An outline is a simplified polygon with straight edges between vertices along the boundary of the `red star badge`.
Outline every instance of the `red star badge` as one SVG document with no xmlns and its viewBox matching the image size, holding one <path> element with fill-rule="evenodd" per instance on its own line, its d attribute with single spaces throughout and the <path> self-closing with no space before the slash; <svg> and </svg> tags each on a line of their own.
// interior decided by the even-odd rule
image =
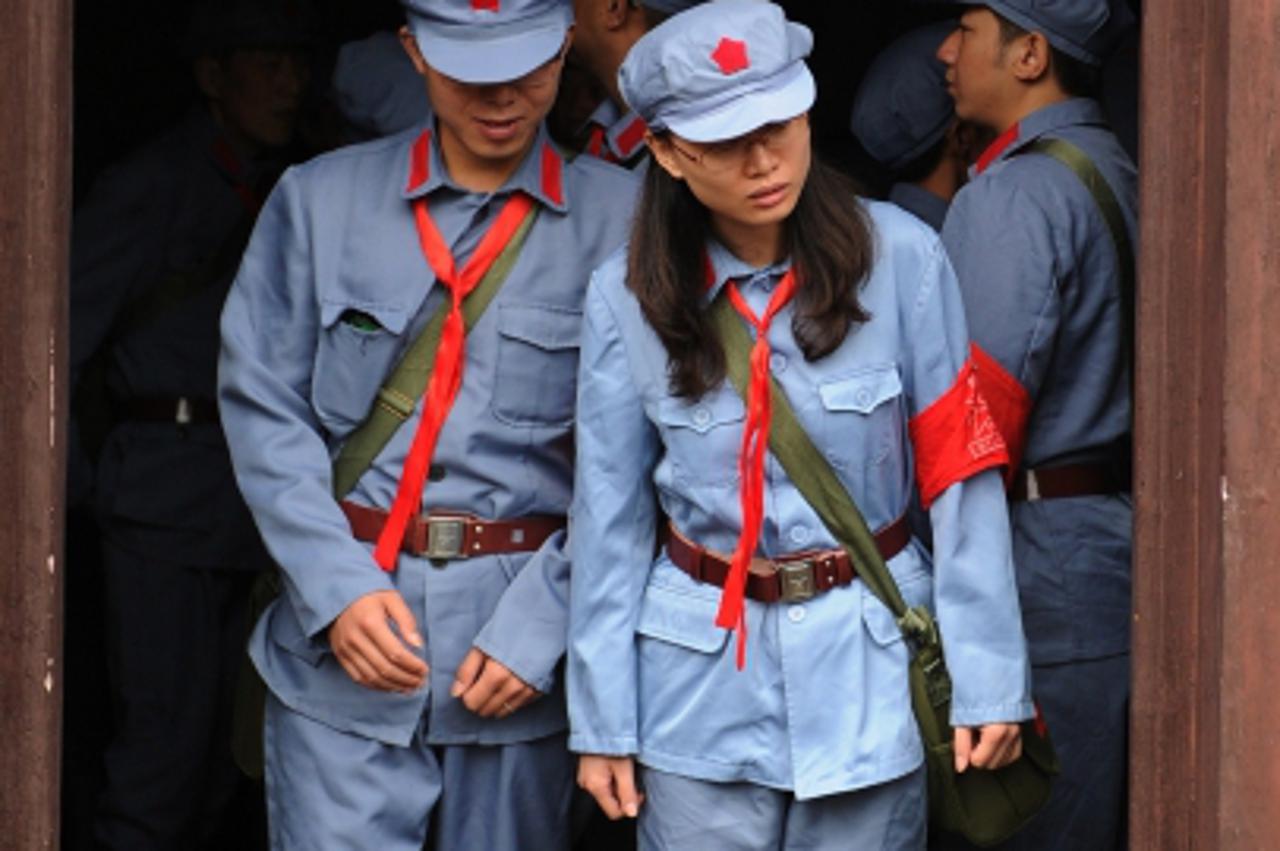
<svg viewBox="0 0 1280 851">
<path fill-rule="evenodd" d="M 747 46 L 745 42 L 727 37 L 723 37 L 710 57 L 725 75 L 730 75 L 748 68 L 750 64 L 747 54 Z"/>
<path fill-rule="evenodd" d="M 500 11 L 500 0 L 471 0 L 472 10 L 481 11 L 490 11 L 496 13 Z"/>
</svg>

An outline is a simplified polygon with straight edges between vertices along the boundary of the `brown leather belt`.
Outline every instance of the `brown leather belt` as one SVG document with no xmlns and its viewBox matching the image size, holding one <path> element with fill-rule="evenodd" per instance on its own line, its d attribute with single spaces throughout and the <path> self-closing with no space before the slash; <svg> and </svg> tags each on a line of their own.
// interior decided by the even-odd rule
<svg viewBox="0 0 1280 851">
<path fill-rule="evenodd" d="M 217 404 L 213 399 L 199 397 L 139 397 L 122 401 L 114 406 L 114 410 L 121 419 L 139 422 L 158 423 L 166 423 L 181 426 L 196 424 L 216 424 L 220 422 Z"/>
<path fill-rule="evenodd" d="M 1130 491 L 1130 484 L 1117 471 L 1115 465 L 1098 463 L 1094 464 L 1080 464 L 1018 471 L 1008 494 L 1009 501 L 1014 502 L 1122 493 Z"/>
<path fill-rule="evenodd" d="M 531 516 L 508 520 L 491 520 L 460 513 L 430 513 L 411 517 L 407 525 L 402 548 L 405 552 L 426 558 L 452 560 L 499 553 L 529 552 L 537 549 L 553 534 L 566 526 L 565 518 L 553 516 Z M 361 541 L 376 542 L 388 517 L 388 512 L 344 501 L 340 504 L 350 524 L 354 537 Z"/>
<path fill-rule="evenodd" d="M 846 552 L 842 548 L 794 553 L 777 560 L 753 559 L 747 577 L 746 594 L 749 598 L 765 603 L 786 602 L 802 602 L 833 588 L 848 585 L 856 578 L 856 572 Z M 730 570 L 731 557 L 705 549 L 684 536 L 674 525 L 669 525 L 665 546 L 672 562 L 698 581 L 723 587 Z M 909 525 L 904 517 L 875 533 L 875 540 L 882 557 L 887 561 L 907 546 L 910 539 Z"/>
</svg>

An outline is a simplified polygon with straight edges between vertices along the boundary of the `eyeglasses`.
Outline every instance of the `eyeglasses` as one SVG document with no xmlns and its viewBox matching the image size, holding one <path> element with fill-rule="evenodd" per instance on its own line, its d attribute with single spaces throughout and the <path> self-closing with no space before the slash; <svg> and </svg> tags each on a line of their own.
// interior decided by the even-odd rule
<svg viewBox="0 0 1280 851">
<path fill-rule="evenodd" d="M 743 165 L 757 144 L 774 154 L 785 152 L 804 137 L 807 126 L 806 115 L 801 115 L 785 121 L 766 124 L 751 132 L 732 139 L 706 143 L 697 143 L 696 151 L 689 151 L 669 139 L 671 146 L 692 162 L 697 163 L 707 171 L 714 173 L 727 171 Z"/>
</svg>

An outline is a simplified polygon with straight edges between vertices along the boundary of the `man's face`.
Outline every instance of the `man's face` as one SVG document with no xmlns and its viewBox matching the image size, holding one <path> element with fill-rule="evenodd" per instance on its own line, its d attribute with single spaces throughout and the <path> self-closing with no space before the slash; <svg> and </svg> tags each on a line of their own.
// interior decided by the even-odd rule
<svg viewBox="0 0 1280 851">
<path fill-rule="evenodd" d="M 450 134 L 467 154 L 477 159 L 498 162 L 520 158 L 528 149 L 556 98 L 560 76 L 568 43 L 565 47 L 544 64 L 516 80 L 494 84 L 469 84 L 447 77 L 427 64 L 423 70 L 429 96 L 442 134 Z"/>
<path fill-rule="evenodd" d="M 948 66 L 947 75 L 948 89 L 955 101 L 956 113 L 959 118 L 1000 131 L 1005 130 L 1003 117 L 1008 111 L 1009 97 L 1016 92 L 1016 80 L 1009 66 L 1010 60 L 1002 40 L 999 19 L 988 8 L 972 8 L 962 16 L 957 29 L 943 43 L 938 52 L 938 58 Z"/>
<path fill-rule="evenodd" d="M 225 129 L 255 147 L 272 148 L 285 146 L 292 140 L 311 73 L 309 58 L 302 50 L 252 48 L 235 50 L 223 58 L 214 60 L 204 86 Z"/>
</svg>

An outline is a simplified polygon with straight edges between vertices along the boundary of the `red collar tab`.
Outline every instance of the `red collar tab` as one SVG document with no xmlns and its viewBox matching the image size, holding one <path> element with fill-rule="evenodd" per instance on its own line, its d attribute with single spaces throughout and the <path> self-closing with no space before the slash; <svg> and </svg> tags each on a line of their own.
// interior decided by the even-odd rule
<svg viewBox="0 0 1280 851">
<path fill-rule="evenodd" d="M 1020 123 L 1015 123 L 992 142 L 979 158 L 975 166 L 975 173 L 981 174 L 1003 154 L 1012 144 L 1018 140 L 1020 133 Z"/>
<path fill-rule="evenodd" d="M 564 202 L 563 183 L 563 161 L 553 145 L 548 141 L 544 141 L 543 145 L 541 166 L 542 174 L 542 193 L 555 204 L 563 206 Z"/>
<path fill-rule="evenodd" d="M 624 127 L 615 137 L 615 144 L 618 154 L 624 159 L 630 159 L 642 143 L 648 128 L 643 119 L 636 115 L 633 120 Z"/>
<path fill-rule="evenodd" d="M 410 193 L 415 192 L 425 184 L 430 176 L 430 152 L 431 130 L 424 130 L 412 146 L 410 156 L 410 168 L 408 181 L 405 192 Z"/>
<path fill-rule="evenodd" d="M 728 76 L 746 69 L 750 67 L 746 42 L 727 37 L 722 37 L 711 57 L 724 75 Z"/>
<path fill-rule="evenodd" d="M 472 9 L 476 11 L 488 11 L 496 13 L 500 12 L 500 0 L 471 0 Z"/>
</svg>

